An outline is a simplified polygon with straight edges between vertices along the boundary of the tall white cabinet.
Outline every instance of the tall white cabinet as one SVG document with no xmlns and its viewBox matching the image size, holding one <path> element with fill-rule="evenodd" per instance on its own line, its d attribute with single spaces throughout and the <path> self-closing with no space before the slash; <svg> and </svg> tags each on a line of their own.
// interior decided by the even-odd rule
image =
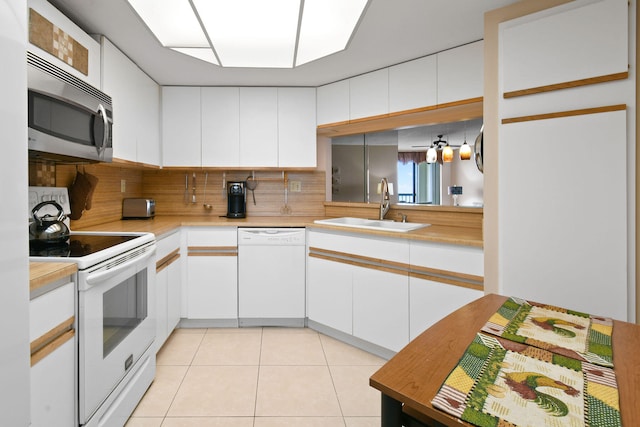
<svg viewBox="0 0 640 427">
<path fill-rule="evenodd" d="M 0 403 L 0 425 L 15 426 L 25 426 L 29 424 L 29 333 L 28 244 L 25 234 L 25 207 L 27 203 L 27 192 L 19 189 L 26 189 L 28 184 L 27 155 L 27 100 L 26 63 L 27 5 L 25 0 L 0 0 L 0 50 L 7 59 L 0 68 L 0 126 L 2 130 L 3 154 L 0 158 L 0 178 L 3 183 L 9 183 L 15 191 L 3 191 L 3 199 L 5 203 L 2 226 L 3 243 L 0 247 L 0 268 L 4 282 L 0 290 L 0 320 L 6 325 L 0 345 L 0 392 L 2 396 Z"/>
<path fill-rule="evenodd" d="M 112 97 L 114 110 L 113 140 L 114 158 L 153 165 L 160 165 L 160 87 L 105 37 L 102 37 L 102 90 Z"/>
<path fill-rule="evenodd" d="M 626 75 L 629 64 L 634 68 L 635 56 L 629 49 L 629 34 L 636 34 L 628 28 L 629 5 L 626 0 L 602 0 L 598 1 L 577 1 L 500 24 L 501 68 L 499 116 L 502 120 L 499 131 L 499 292 L 627 321 L 634 320 L 635 283 L 634 278 L 635 236 L 635 81 Z M 593 31 L 592 22 L 601 22 L 608 31 Z"/>
</svg>

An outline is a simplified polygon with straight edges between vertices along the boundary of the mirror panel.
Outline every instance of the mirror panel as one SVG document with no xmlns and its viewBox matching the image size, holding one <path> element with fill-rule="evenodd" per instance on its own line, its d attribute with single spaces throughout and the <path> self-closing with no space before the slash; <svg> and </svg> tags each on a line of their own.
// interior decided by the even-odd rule
<svg viewBox="0 0 640 427">
<path fill-rule="evenodd" d="M 466 141 L 473 148 L 475 139 L 482 127 L 482 118 L 467 121 L 406 128 L 397 130 L 336 137 L 332 139 L 332 201 L 353 202 L 377 202 L 381 196 L 377 192 L 377 185 L 384 176 L 393 184 L 394 190 L 390 198 L 392 204 L 402 203 L 428 205 L 437 205 L 483 207 L 483 174 L 478 170 L 472 155 L 471 160 L 459 160 L 459 147 Z M 454 160 L 450 163 L 426 163 L 426 151 L 433 141 L 438 140 L 438 135 L 442 135 L 442 140 L 446 141 L 454 148 Z M 449 194 L 451 186 L 462 187 L 462 194 L 455 196 Z"/>
</svg>

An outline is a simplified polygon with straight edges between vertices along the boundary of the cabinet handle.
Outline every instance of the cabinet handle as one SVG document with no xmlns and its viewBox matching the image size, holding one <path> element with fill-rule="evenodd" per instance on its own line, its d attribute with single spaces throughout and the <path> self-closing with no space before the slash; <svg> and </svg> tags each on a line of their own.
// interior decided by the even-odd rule
<svg viewBox="0 0 640 427">
<path fill-rule="evenodd" d="M 179 249 L 176 249 L 156 263 L 156 272 L 159 272 L 180 258 L 180 256 Z"/>
<path fill-rule="evenodd" d="M 72 329 L 59 336 L 50 341 L 42 347 L 41 347 L 36 351 L 31 353 L 31 366 L 33 366 L 40 361 L 46 357 L 74 337 L 75 333 L 75 329 Z"/>
</svg>

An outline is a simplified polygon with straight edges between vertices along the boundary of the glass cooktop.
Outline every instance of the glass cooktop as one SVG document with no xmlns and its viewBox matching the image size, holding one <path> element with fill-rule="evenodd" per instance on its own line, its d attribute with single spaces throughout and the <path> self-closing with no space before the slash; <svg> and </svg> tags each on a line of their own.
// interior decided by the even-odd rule
<svg viewBox="0 0 640 427">
<path fill-rule="evenodd" d="M 65 241 L 60 243 L 44 243 L 36 241 L 30 241 L 30 256 L 35 257 L 64 257 L 77 258 L 87 256 L 139 237 L 135 235 L 125 235 L 77 234 L 71 234 L 69 238 Z"/>
</svg>

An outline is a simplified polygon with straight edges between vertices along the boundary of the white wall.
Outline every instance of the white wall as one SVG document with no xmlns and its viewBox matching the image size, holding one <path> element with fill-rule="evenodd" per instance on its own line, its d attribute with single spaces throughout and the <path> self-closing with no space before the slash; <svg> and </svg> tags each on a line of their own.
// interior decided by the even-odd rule
<svg viewBox="0 0 640 427">
<path fill-rule="evenodd" d="M 4 325 L 0 344 L 0 425 L 20 427 L 29 425 L 29 383 L 30 365 L 28 304 L 29 300 L 27 218 L 25 213 L 28 207 L 27 194 L 28 180 L 26 100 L 26 47 L 27 9 L 26 0 L 0 0 L 0 51 L 5 59 L 0 70 L 0 141 L 3 150 L 0 159 L 0 180 L 2 184 L 3 219 L 0 223 L 0 233 L 2 240 L 0 247 L 0 324 Z"/>
</svg>

